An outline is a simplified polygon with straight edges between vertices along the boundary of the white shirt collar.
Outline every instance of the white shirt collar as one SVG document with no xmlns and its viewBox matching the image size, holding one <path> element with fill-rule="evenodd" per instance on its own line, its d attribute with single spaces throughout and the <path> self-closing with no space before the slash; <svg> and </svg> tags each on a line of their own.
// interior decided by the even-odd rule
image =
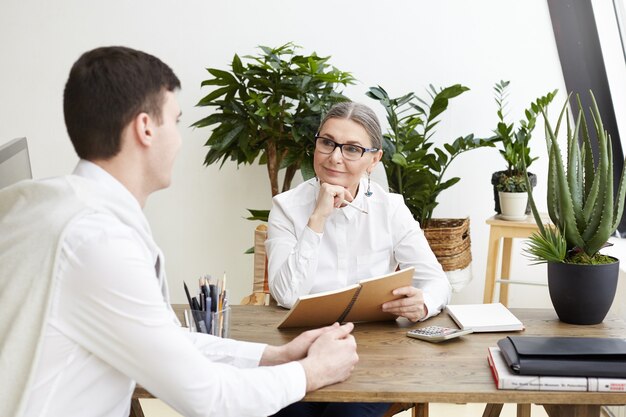
<svg viewBox="0 0 626 417">
<path fill-rule="evenodd" d="M 143 212 L 143 211 L 139 203 L 133 194 L 120 182 L 108 172 L 96 164 L 92 162 L 82 159 L 80 159 L 75 168 L 72 174 L 92 180 L 96 182 L 128 203 L 132 200 L 132 204 L 136 206 L 139 211 Z"/>
</svg>

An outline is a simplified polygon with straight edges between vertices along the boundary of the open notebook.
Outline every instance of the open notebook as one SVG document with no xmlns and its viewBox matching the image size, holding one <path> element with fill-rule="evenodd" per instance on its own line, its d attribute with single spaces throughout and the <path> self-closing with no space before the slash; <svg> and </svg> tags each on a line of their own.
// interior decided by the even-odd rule
<svg viewBox="0 0 626 417">
<path fill-rule="evenodd" d="M 412 285 L 413 267 L 382 276 L 363 280 L 356 284 L 339 289 L 299 297 L 290 311 L 277 328 L 304 327 L 313 327 L 329 325 L 335 322 L 360 322 L 393 320 L 398 316 L 383 312 L 381 307 L 383 303 L 401 298 L 392 294 L 393 289 Z"/>
</svg>

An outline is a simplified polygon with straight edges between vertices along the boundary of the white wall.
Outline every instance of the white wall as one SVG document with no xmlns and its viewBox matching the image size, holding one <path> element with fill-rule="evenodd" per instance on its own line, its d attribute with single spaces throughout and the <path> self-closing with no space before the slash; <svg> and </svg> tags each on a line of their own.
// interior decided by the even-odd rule
<svg viewBox="0 0 626 417">
<path fill-rule="evenodd" d="M 207 113 L 193 106 L 208 90 L 199 89 L 207 67 L 227 68 L 233 54 L 254 54 L 256 45 L 278 46 L 291 40 L 304 47 L 304 51 L 333 56 L 332 63 L 341 69 L 351 71 L 360 82 L 346 91 L 353 100 L 372 105 L 383 118 L 381 108 L 363 95 L 369 86 L 381 84 L 394 96 L 413 91 L 423 95 L 427 85 L 444 86 L 459 82 L 472 89 L 453 101 L 436 135 L 442 141 L 472 132 L 487 137 L 497 122 L 491 86 L 500 79 L 510 80 L 510 120 L 520 120 L 524 108 L 534 99 L 557 87 L 560 91 L 554 111 L 564 99 L 564 87 L 547 6 L 545 0 L 491 0 L 385 1 L 359 0 L 303 2 L 274 0 L 188 0 L 180 2 L 157 0 L 90 2 L 75 0 L 56 2 L 29 0 L 4 0 L 0 16 L 0 79 L 4 80 L 0 100 L 0 144 L 18 136 L 28 136 L 35 178 L 69 173 L 77 161 L 64 129 L 62 110 L 62 90 L 70 67 L 82 52 L 94 47 L 117 44 L 141 49 L 160 57 L 174 69 L 184 85 L 179 97 L 183 111 L 181 127 L 185 142 L 175 170 L 173 187 L 150 198 L 146 211 L 155 235 L 167 257 L 167 271 L 174 302 L 183 302 L 182 279 L 190 283 L 203 273 L 227 274 L 235 303 L 250 290 L 252 258 L 241 253 L 251 245 L 254 224 L 243 219 L 247 208 L 270 208 L 270 193 L 265 168 L 257 166 L 237 168 L 228 162 L 222 170 L 202 167 L 208 131 L 186 128 Z M 462 182 L 442 195 L 436 217 L 471 217 L 475 280 L 462 292 L 455 295 L 455 302 L 481 302 L 487 246 L 486 218 L 493 214 L 490 173 L 504 168 L 504 162 L 494 149 L 466 153 L 451 167 L 450 175 L 462 176 Z M 541 125 L 532 143 L 533 153 L 541 158 L 531 167 L 541 180 L 536 192 L 543 206 L 547 165 Z M 513 287 L 510 305 L 547 305 L 546 288 Z M 544 267 L 528 267 L 525 258 L 514 256 L 514 277 L 544 279 Z"/>
</svg>

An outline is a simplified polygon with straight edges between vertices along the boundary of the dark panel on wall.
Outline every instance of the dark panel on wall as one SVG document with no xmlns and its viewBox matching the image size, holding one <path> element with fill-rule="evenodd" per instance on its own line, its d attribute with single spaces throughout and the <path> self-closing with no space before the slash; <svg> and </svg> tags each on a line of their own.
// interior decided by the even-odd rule
<svg viewBox="0 0 626 417">
<path fill-rule="evenodd" d="M 580 93 L 581 100 L 584 108 L 589 109 L 591 102 L 588 91 L 592 90 L 597 101 L 605 128 L 611 135 L 613 143 L 614 169 L 614 178 L 618 179 L 623 167 L 624 155 L 621 144 L 613 105 L 592 7 L 590 0 L 547 0 L 549 8 L 559 56 L 566 85 L 568 92 Z M 622 236 L 626 238 L 626 211 L 618 228 Z M 571 108 L 577 108 L 574 96 L 570 101 Z M 591 120 L 590 114 L 587 109 L 586 114 L 587 120 Z M 594 142 L 594 152 L 597 152 L 597 144 Z M 615 181 L 615 191 L 619 184 Z"/>
</svg>

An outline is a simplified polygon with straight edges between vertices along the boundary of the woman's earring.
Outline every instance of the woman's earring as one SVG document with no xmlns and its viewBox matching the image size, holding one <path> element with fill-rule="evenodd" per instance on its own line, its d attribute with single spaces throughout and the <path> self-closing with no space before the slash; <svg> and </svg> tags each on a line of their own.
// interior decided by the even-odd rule
<svg viewBox="0 0 626 417">
<path fill-rule="evenodd" d="M 371 181 L 370 176 L 371 176 L 370 172 L 368 172 L 367 181 L 367 189 L 364 196 L 369 197 L 373 195 L 373 193 L 371 190 Z"/>
</svg>

